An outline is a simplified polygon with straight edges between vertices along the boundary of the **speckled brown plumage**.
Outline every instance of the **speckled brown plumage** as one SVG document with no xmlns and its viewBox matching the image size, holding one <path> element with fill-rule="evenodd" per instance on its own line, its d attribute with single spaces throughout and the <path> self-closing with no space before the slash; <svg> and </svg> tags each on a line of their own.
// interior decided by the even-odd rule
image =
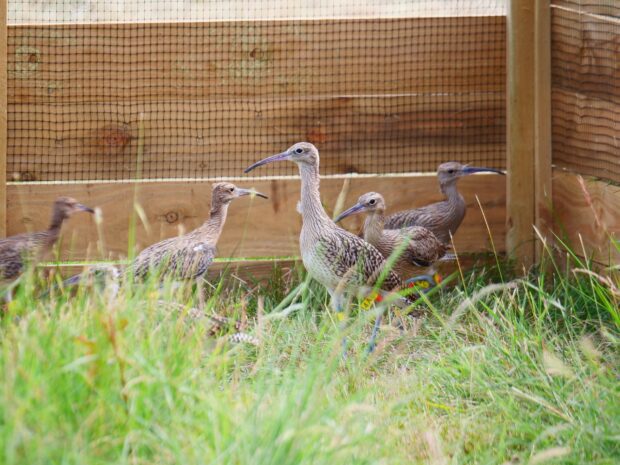
<svg viewBox="0 0 620 465">
<path fill-rule="evenodd" d="M 402 283 L 398 275 L 392 271 L 387 272 L 384 280 L 379 284 L 379 279 L 386 263 L 380 252 L 369 243 L 337 226 L 326 214 L 321 203 L 319 189 L 319 157 L 318 150 L 312 144 L 303 142 L 290 147 L 287 151 L 260 161 L 248 168 L 246 172 L 264 164 L 281 160 L 289 160 L 297 163 L 301 177 L 301 200 L 297 207 L 303 219 L 300 237 L 300 249 L 304 265 L 311 276 L 325 286 L 331 295 L 334 308 L 340 311 L 343 300 L 343 293 L 354 293 L 365 292 L 370 288 L 377 286 L 384 291 L 395 291 L 401 289 Z"/>
<path fill-rule="evenodd" d="M 458 191 L 457 182 L 460 177 L 479 172 L 491 172 L 504 175 L 502 171 L 489 168 L 470 167 L 456 162 L 448 162 L 440 165 L 438 169 L 438 177 L 440 188 L 447 199 L 415 209 L 402 211 L 388 216 L 385 221 L 385 229 L 394 229 L 415 226 L 422 226 L 433 232 L 438 239 L 445 243 L 450 243 L 451 239 L 464 219 L 466 212 L 466 203 L 463 197 Z"/>
<path fill-rule="evenodd" d="M 83 211 L 93 213 L 92 209 L 79 203 L 75 199 L 68 197 L 60 197 L 54 203 L 51 221 L 47 230 L 39 232 L 16 235 L 0 240 L 0 280 L 5 281 L 16 279 L 24 270 L 28 264 L 35 264 L 51 252 L 59 237 L 63 222 L 76 212 Z"/>
<path fill-rule="evenodd" d="M 252 194 L 267 198 L 265 195 L 237 187 L 230 183 L 217 183 L 213 185 L 210 217 L 198 228 L 184 235 L 163 240 L 144 249 L 127 268 L 126 272 L 138 278 L 144 278 L 147 274 L 155 272 L 161 277 L 170 277 L 176 280 L 195 279 L 201 277 L 206 273 L 216 254 L 216 246 L 225 223 L 230 202 L 236 198 Z"/>
<path fill-rule="evenodd" d="M 379 193 L 371 192 L 360 196 L 356 204 L 341 214 L 336 220 L 337 222 L 353 214 L 366 212 L 367 216 L 364 226 L 364 239 L 377 248 L 386 259 L 395 253 L 399 253 L 394 270 L 401 275 L 409 270 L 411 266 L 422 267 L 427 267 L 434 263 L 446 253 L 447 246 L 443 243 L 429 230 L 423 227 L 416 226 L 394 230 L 384 230 L 384 221 L 385 201 Z"/>
</svg>

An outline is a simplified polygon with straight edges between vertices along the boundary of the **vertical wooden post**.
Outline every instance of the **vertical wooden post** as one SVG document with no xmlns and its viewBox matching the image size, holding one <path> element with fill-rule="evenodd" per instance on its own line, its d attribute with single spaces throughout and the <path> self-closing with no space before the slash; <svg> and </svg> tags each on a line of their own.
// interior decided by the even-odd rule
<svg viewBox="0 0 620 465">
<path fill-rule="evenodd" d="M 535 0 L 510 0 L 507 18 L 507 167 L 508 171 L 507 186 L 507 231 L 506 244 L 509 255 L 516 259 L 519 265 L 528 268 L 534 262 L 534 235 L 533 226 L 535 221 L 534 200 L 535 122 L 535 55 Z"/>
<path fill-rule="evenodd" d="M 553 239 L 552 230 L 552 145 L 551 92 L 551 13 L 550 0 L 537 0 L 535 16 L 535 100 L 536 104 L 535 113 L 535 225 L 543 240 L 549 244 Z M 545 252 L 542 240 L 536 240 L 535 255 L 536 262 L 540 262 Z"/>
<path fill-rule="evenodd" d="M 8 62 L 7 47 L 7 0 L 0 0 L 0 237 L 5 237 L 6 233 L 7 222 L 6 169 L 7 147 L 7 69 Z"/>
</svg>

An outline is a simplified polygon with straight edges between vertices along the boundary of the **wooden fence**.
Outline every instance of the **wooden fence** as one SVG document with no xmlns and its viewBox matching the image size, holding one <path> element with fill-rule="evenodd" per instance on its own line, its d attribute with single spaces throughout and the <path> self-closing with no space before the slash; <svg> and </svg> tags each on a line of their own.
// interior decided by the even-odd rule
<svg viewBox="0 0 620 465">
<path fill-rule="evenodd" d="M 299 215 L 294 211 L 301 186 L 294 175 L 242 179 L 239 172 L 253 161 L 299 140 L 310 140 L 320 145 L 324 177 L 321 186 L 325 208 L 331 212 L 346 180 L 349 184 L 346 202 L 351 204 L 361 193 L 372 190 L 383 193 L 393 211 L 441 199 L 432 167 L 444 159 L 479 153 L 507 159 L 509 178 L 487 175 L 472 176 L 460 182 L 470 210 L 454 241 L 458 252 L 491 252 L 491 236 L 497 251 L 515 254 L 526 266 L 541 257 L 532 224 L 549 237 L 563 225 L 573 239 L 581 232 L 589 251 L 596 249 L 601 260 L 619 258 L 609 250 L 609 236 L 618 233 L 619 190 L 588 181 L 583 185 L 571 174 L 552 170 L 552 162 L 564 168 L 571 167 L 567 153 L 587 156 L 600 140 L 613 138 L 618 123 L 616 86 L 611 85 L 613 100 L 600 102 L 597 96 L 577 93 L 571 80 L 552 70 L 558 60 L 573 61 L 574 49 L 585 44 L 572 42 L 553 51 L 550 44 L 564 43 L 561 16 L 574 14 L 568 5 L 557 11 L 547 3 L 528 0 L 529 10 L 512 1 L 508 31 L 504 16 L 475 17 L 297 21 L 293 23 L 261 21 L 255 27 L 296 30 L 296 34 L 277 34 L 277 43 L 264 50 L 259 46 L 246 51 L 233 46 L 236 30 L 231 22 L 9 26 L 1 19 L 4 37 L 0 50 L 5 66 L 0 66 L 0 172 L 0 225 L 9 235 L 45 227 L 53 198 L 67 194 L 103 210 L 104 222 L 99 228 L 89 216 L 76 216 L 65 228 L 61 259 L 119 258 L 127 254 L 129 226 L 135 200 L 145 213 L 135 221 L 138 248 L 196 226 L 208 215 L 211 179 L 205 173 L 216 168 L 217 177 L 252 186 L 270 195 L 270 201 L 243 199 L 233 205 L 219 248 L 219 256 L 248 258 L 298 255 Z M 304 71 L 290 64 L 313 57 L 312 39 L 318 23 L 322 41 L 350 29 L 349 41 L 364 44 L 383 40 L 390 53 L 401 57 L 395 70 L 393 60 L 365 61 L 363 45 L 357 53 L 316 57 L 329 68 Z M 262 77 L 267 85 L 243 86 L 243 79 L 222 88 L 217 66 L 199 59 L 198 48 L 211 47 L 228 70 L 240 70 L 248 54 L 269 54 L 273 69 Z M 161 135 L 195 151 L 222 149 L 209 168 L 188 162 L 172 173 L 175 179 L 157 179 L 158 167 L 189 155 L 161 142 Z M 201 135 L 201 143 L 184 129 L 183 115 L 190 111 L 218 111 L 221 123 L 192 128 Z M 136 63 L 123 53 L 123 42 L 143 38 L 149 63 Z M 212 30 L 213 43 L 180 44 L 188 27 Z M 431 24 L 441 40 L 403 39 L 393 31 L 418 30 Z M 103 40 L 109 53 L 118 53 L 114 69 L 101 69 L 95 46 Z M 596 99 L 583 113 L 557 112 L 564 105 L 578 109 L 583 98 Z M 164 123 L 156 116 L 163 105 L 179 117 L 175 124 Z M 605 142 L 596 153 L 616 166 L 618 157 Z M 138 153 L 147 154 L 140 169 L 146 180 L 132 183 Z M 92 172 L 92 158 L 104 155 L 116 161 Z M 466 34 L 473 28 L 494 31 L 489 42 Z M 82 53 L 64 54 L 71 37 L 78 37 Z M 86 85 L 90 80 L 111 75 L 104 88 Z M 597 122 L 595 131 L 582 134 L 583 119 Z M 449 66 L 454 57 L 469 57 L 464 68 Z M 619 43 L 617 31 L 602 28 L 606 37 Z M 347 117 L 353 110 L 365 115 L 357 121 Z M 413 168 L 408 172 L 398 171 L 404 160 Z M 42 140 L 34 146 L 24 143 L 34 136 Z M 359 229 L 359 218 L 344 224 Z M 343 85 L 326 88 L 326 79 Z M 586 72 L 603 78 L 595 67 Z M 570 72 L 571 79 L 590 80 Z M 607 85 L 618 76 L 607 74 Z M 35 72 L 38 79 L 23 78 Z M 239 134 L 251 134 L 241 142 Z"/>
</svg>

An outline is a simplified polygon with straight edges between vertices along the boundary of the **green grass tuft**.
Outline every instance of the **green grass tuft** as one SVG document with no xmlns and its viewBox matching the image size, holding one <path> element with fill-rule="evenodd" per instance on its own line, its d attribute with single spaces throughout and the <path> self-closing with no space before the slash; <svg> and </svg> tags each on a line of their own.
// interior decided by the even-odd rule
<svg viewBox="0 0 620 465">
<path fill-rule="evenodd" d="M 2 316 L 0 368 L 4 376 L 0 402 L 2 424 L 0 439 L 5 464 L 351 464 L 517 464 L 524 463 L 613 464 L 620 462 L 620 320 L 617 270 L 601 274 L 575 256 L 570 265 L 552 273 L 533 273 L 527 278 L 511 280 L 505 269 L 498 278 L 497 270 L 471 272 L 455 287 L 430 295 L 423 304 L 430 309 L 423 321 L 405 318 L 399 330 L 396 315 L 386 319 L 374 354 L 364 353 L 372 325 L 373 313 L 358 313 L 345 332 L 349 342 L 346 362 L 341 356 L 343 331 L 328 309 L 325 290 L 301 276 L 287 277 L 276 271 L 268 284 L 248 283 L 228 287 L 215 284 L 209 290 L 206 310 L 245 323 L 245 330 L 260 339 L 260 346 L 230 344 L 225 337 L 233 328 L 212 332 L 211 321 L 192 310 L 196 303 L 192 290 L 154 284 L 123 286 L 115 298 L 86 284 L 76 291 L 54 289 L 47 298 L 37 297 L 36 276 L 26 277 Z"/>
</svg>

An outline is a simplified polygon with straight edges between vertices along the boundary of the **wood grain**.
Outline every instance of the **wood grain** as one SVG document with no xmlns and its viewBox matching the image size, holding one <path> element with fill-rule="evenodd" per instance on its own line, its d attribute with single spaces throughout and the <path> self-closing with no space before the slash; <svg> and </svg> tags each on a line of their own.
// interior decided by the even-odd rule
<svg viewBox="0 0 620 465">
<path fill-rule="evenodd" d="M 608 19 L 598 16 L 587 15 L 574 11 L 557 8 L 553 8 L 551 13 L 552 69 L 552 82 L 554 87 L 579 93 L 587 96 L 614 102 L 620 104 L 620 36 L 620 19 Z"/>
<path fill-rule="evenodd" d="M 535 226 L 546 244 L 550 244 L 553 238 L 552 229 L 552 127 L 551 104 L 551 49 L 550 0 L 538 0 L 536 4 L 535 17 L 535 114 L 535 157 L 534 161 L 535 183 Z M 536 263 L 540 263 L 544 253 L 542 241 L 536 241 L 535 254 Z"/>
<path fill-rule="evenodd" d="M 315 142 L 321 149 L 323 174 L 334 174 L 351 172 L 368 173 L 434 171 L 440 162 L 452 160 L 503 168 L 505 133 L 505 101 L 502 93 L 469 93 L 465 94 L 306 98 L 293 99 L 209 100 L 173 102 L 61 104 L 14 104 L 9 107 L 9 178 L 14 181 L 101 180 L 134 179 L 138 174 L 138 126 L 142 120 L 145 130 L 142 162 L 139 169 L 143 178 L 205 177 L 236 176 L 258 156 L 278 152 L 300 139 Z M 267 168 L 270 174 L 295 174 L 293 166 Z"/>
<path fill-rule="evenodd" d="M 121 101 L 125 102 L 269 96 L 340 95 L 490 91 L 501 92 L 504 88 L 505 62 L 505 19 L 500 16 L 480 17 L 247 21 L 9 26 L 9 103 L 72 103 Z"/>
<path fill-rule="evenodd" d="M 620 182 L 620 157 L 618 153 L 618 134 L 620 134 L 620 103 L 614 103 L 555 88 L 552 93 L 553 117 L 553 161 L 557 166 L 571 169 L 585 175 L 589 175 Z"/>
<path fill-rule="evenodd" d="M 612 239 L 620 242 L 620 187 L 591 179 L 584 179 L 577 175 L 554 169 L 553 184 L 554 214 L 556 232 L 563 238 L 568 240 L 574 251 L 579 254 L 585 254 L 605 264 L 616 265 L 620 262 L 620 252 L 612 243 Z"/>
<path fill-rule="evenodd" d="M 536 65 L 535 55 L 536 45 L 536 33 L 535 22 L 536 0 L 523 0 L 519 2 L 510 2 L 508 10 L 507 85 L 507 166 L 508 171 L 507 190 L 507 252 L 514 257 L 519 267 L 526 271 L 535 260 L 534 236 L 535 212 L 535 169 L 536 101 L 535 97 Z"/>
<path fill-rule="evenodd" d="M 128 233 L 134 196 L 144 211 L 148 228 L 138 219 L 136 226 L 136 242 L 139 249 L 161 239 L 198 226 L 208 216 L 211 183 L 156 182 L 136 185 L 126 183 L 74 184 L 16 184 L 8 186 L 9 234 L 41 229 L 47 225 L 52 202 L 58 195 L 69 195 L 88 205 L 101 207 L 104 220 L 102 227 L 103 245 L 97 245 L 98 235 L 93 218 L 87 214 L 75 215 L 68 223 L 63 232 L 62 259 L 115 258 L 126 256 L 128 248 Z M 238 181 L 241 186 L 252 186 L 270 196 L 270 200 L 242 198 L 231 205 L 228 220 L 218 247 L 220 257 L 257 257 L 298 255 L 298 238 L 302 218 L 295 212 L 300 193 L 300 182 L 296 179 Z M 475 199 L 478 195 L 485 211 L 496 246 L 500 252 L 504 250 L 505 219 L 505 178 L 494 175 L 479 175 L 461 179 L 461 188 L 470 209 L 456 236 L 456 247 L 459 252 L 490 251 L 488 234 Z M 383 193 L 391 211 L 395 211 L 422 205 L 441 199 L 435 176 L 405 176 L 401 177 L 352 177 L 346 202 L 353 204 L 361 193 L 376 191 Z M 344 182 L 344 178 L 323 179 L 321 186 L 322 196 L 328 212 L 333 207 Z M 362 218 L 355 218 L 353 222 L 345 223 L 355 231 L 360 229 Z"/>
</svg>

